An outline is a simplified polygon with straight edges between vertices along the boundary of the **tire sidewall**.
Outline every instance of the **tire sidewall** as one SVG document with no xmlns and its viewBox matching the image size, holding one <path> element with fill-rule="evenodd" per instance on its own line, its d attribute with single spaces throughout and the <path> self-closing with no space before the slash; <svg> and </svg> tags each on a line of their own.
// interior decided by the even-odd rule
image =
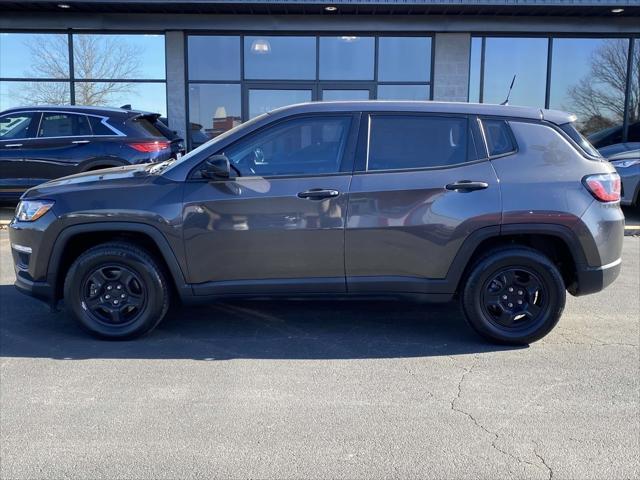
<svg viewBox="0 0 640 480">
<path fill-rule="evenodd" d="M 160 273 L 155 266 L 146 259 L 134 252 L 116 248 L 108 248 L 87 253 L 78 259 L 69 270 L 65 287 L 65 303 L 85 329 L 102 338 L 121 339 L 132 338 L 143 334 L 149 331 L 159 323 L 168 307 L 166 286 Z M 144 284 L 146 296 L 145 304 L 141 312 L 133 323 L 122 326 L 109 326 L 95 320 L 82 306 L 82 291 L 83 285 L 88 275 L 97 268 L 107 263 L 125 267 L 137 273 Z"/>
<path fill-rule="evenodd" d="M 566 298 L 565 286 L 558 269 L 544 256 L 534 251 L 518 249 L 501 251 L 489 256 L 476 264 L 469 276 L 464 289 L 463 305 L 467 319 L 471 326 L 482 335 L 494 341 L 513 344 L 526 344 L 531 343 L 545 336 L 557 323 L 563 311 Z M 509 329 L 495 324 L 485 312 L 482 306 L 482 289 L 486 282 L 499 271 L 506 268 L 516 268 L 523 267 L 532 271 L 537 275 L 542 283 L 547 296 L 547 303 L 542 316 L 529 326 L 519 329 Z"/>
</svg>

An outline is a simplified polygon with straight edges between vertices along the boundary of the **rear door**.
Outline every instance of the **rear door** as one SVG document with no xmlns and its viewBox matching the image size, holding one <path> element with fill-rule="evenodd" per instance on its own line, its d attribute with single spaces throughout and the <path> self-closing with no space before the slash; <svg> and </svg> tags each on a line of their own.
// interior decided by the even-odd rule
<svg viewBox="0 0 640 480">
<path fill-rule="evenodd" d="M 501 210 L 499 186 L 495 172 L 486 157 L 484 145 L 481 141 L 477 118 L 462 115 L 406 114 L 373 114 L 363 117 L 362 135 L 356 167 L 350 190 L 346 234 L 346 270 L 348 291 L 370 291 L 432 293 L 441 287 L 456 254 L 469 234 L 482 227 L 499 225 Z"/>
<path fill-rule="evenodd" d="M 53 111 L 44 111 L 35 138 L 26 143 L 23 148 L 24 157 L 23 174 L 35 184 L 79 172 L 80 164 L 100 156 L 99 145 L 95 143 L 87 116 L 82 114 Z"/>
</svg>

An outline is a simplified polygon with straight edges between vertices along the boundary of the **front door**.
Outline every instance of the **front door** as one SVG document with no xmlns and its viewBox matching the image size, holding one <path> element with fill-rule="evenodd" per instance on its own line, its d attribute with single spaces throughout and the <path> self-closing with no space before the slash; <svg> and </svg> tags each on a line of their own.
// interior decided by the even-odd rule
<svg viewBox="0 0 640 480">
<path fill-rule="evenodd" d="M 192 179 L 186 183 L 183 219 L 184 223 L 184 236 L 190 283 L 194 283 L 195 294 L 335 292 L 345 292 L 344 247 L 344 232 L 357 120 L 356 115 L 304 115 L 283 120 L 252 133 L 220 152 L 228 157 L 232 166 L 234 178 L 223 180 Z"/>
<path fill-rule="evenodd" d="M 438 291 L 446 278 L 455 256 L 471 233 L 483 227 L 499 225 L 501 208 L 498 179 L 491 165 L 474 141 L 477 122 L 465 116 L 449 116 L 429 114 L 378 114 L 370 116 L 360 131 L 368 131 L 369 143 L 364 134 L 359 148 L 357 164 L 350 190 L 346 237 L 346 269 L 348 290 L 353 292 L 374 291 L 418 293 L 452 293 Z"/>
</svg>

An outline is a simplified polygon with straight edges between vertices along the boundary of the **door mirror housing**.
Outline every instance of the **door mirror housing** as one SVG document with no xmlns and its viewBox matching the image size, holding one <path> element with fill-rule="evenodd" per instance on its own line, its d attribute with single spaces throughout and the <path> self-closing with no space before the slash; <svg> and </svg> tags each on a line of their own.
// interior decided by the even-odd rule
<svg viewBox="0 0 640 480">
<path fill-rule="evenodd" d="M 200 172 L 203 178 L 214 179 L 223 179 L 230 178 L 231 167 L 229 159 L 223 154 L 221 155 L 214 155 L 208 158 L 204 163 L 203 167 Z"/>
</svg>

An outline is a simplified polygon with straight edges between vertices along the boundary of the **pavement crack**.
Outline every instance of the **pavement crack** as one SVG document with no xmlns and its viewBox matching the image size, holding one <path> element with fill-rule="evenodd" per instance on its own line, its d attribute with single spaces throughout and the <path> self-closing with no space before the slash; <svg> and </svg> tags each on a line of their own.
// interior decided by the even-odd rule
<svg viewBox="0 0 640 480">
<path fill-rule="evenodd" d="M 490 445 L 496 451 L 520 464 L 527 464 L 539 470 L 543 468 L 538 464 L 521 458 L 499 447 L 497 443 L 500 437 L 500 433 L 490 430 L 485 426 L 471 413 L 459 407 L 458 404 L 463 392 L 463 385 L 469 376 L 477 366 L 477 357 L 475 357 L 474 362 L 469 368 L 461 367 L 464 370 L 457 384 L 457 389 L 456 394 L 450 402 L 451 410 L 464 415 L 472 421 L 477 427 L 493 437 Z M 540 458 L 547 470 L 550 474 L 549 479 L 551 479 L 553 474 L 552 471 L 545 462 L 543 458 L 534 450 L 536 457 Z"/>
<path fill-rule="evenodd" d="M 540 460 L 548 472 L 548 479 L 551 480 L 553 479 L 553 475 L 554 475 L 552 468 L 548 465 L 546 461 L 542 455 L 538 453 L 537 448 L 538 448 L 538 444 L 534 442 L 536 446 L 533 450 L 534 455 Z"/>
</svg>

